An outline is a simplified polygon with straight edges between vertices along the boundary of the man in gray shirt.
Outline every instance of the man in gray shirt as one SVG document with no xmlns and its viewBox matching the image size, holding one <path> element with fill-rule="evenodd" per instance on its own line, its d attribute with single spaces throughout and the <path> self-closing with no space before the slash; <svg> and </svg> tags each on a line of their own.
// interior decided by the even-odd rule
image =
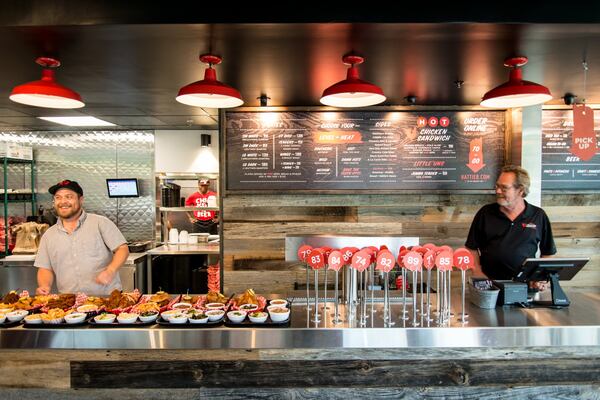
<svg viewBox="0 0 600 400">
<path fill-rule="evenodd" d="M 55 197 L 53 203 L 58 219 L 57 223 L 46 231 L 42 237 L 34 264 L 38 269 L 37 277 L 38 285 L 36 293 L 45 295 L 50 292 L 55 274 L 58 291 L 62 293 L 70 293 L 83 292 L 87 294 L 106 295 L 115 289 L 122 289 L 118 271 L 125 262 L 129 254 L 125 238 L 114 223 L 107 218 L 99 215 L 87 213 L 83 210 L 83 190 L 76 181 L 65 180 L 49 188 L 49 192 Z"/>
</svg>

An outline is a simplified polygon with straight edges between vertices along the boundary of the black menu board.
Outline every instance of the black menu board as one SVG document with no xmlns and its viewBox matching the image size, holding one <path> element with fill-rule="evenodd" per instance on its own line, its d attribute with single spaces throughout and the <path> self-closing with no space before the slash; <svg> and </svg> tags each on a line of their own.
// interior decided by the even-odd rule
<svg viewBox="0 0 600 400">
<path fill-rule="evenodd" d="M 228 190 L 308 190 L 351 190 L 362 189 L 375 190 L 430 189 L 493 189 L 498 172 L 504 158 L 505 114 L 501 111 L 301 111 L 256 112 L 230 111 L 225 114 L 226 184 Z"/>
<path fill-rule="evenodd" d="M 572 152 L 573 110 L 542 110 L 542 189 L 589 190 L 595 190 L 600 189 L 600 152 L 585 162 Z M 596 143 L 600 143 L 600 110 L 594 110 L 594 131 L 596 135 Z"/>
</svg>

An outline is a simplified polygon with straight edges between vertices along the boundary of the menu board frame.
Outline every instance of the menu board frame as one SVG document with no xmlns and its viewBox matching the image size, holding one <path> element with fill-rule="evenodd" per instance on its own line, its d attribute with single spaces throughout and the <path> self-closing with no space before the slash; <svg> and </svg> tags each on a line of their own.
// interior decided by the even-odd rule
<svg viewBox="0 0 600 400">
<path fill-rule="evenodd" d="M 544 147 L 545 135 L 553 132 L 549 131 L 544 123 L 544 118 L 548 118 L 543 113 L 552 112 L 572 112 L 574 106 L 562 105 L 543 106 L 542 113 L 541 131 L 542 137 L 542 146 L 540 150 L 542 175 L 541 176 L 541 186 L 543 193 L 553 194 L 560 193 L 571 193 L 576 194 L 597 193 L 600 183 L 596 182 L 591 182 L 584 180 L 569 180 L 570 184 L 561 185 L 545 178 L 544 172 L 544 167 L 552 162 L 552 153 L 544 151 Z M 558 132 L 558 134 L 568 132 L 564 138 L 554 140 L 560 140 L 565 141 L 569 147 L 572 139 L 573 127 L 565 128 L 563 132 Z M 594 121 L 600 120 L 600 106 L 595 104 L 585 104 L 594 111 Z M 574 162 L 569 165 L 574 168 L 594 161 L 591 160 L 587 162 L 581 161 Z M 594 131 L 600 131 L 600 126 L 594 126 Z M 598 159 L 598 154 L 593 158 Z M 596 135 L 600 138 L 599 134 Z"/>
<path fill-rule="evenodd" d="M 511 156 L 512 118 L 508 109 L 491 109 L 478 106 L 390 106 L 370 107 L 366 109 L 341 109 L 330 107 L 311 106 L 309 107 L 243 107 L 227 110 L 220 110 L 220 139 L 219 144 L 221 153 L 220 166 L 223 177 L 221 181 L 223 195 L 232 194 L 250 194 L 255 193 L 266 194 L 291 194 L 295 193 L 314 194 L 416 194 L 424 193 L 435 194 L 489 194 L 495 192 L 493 188 L 495 177 L 491 180 L 490 188 L 481 189 L 447 188 L 402 189 L 398 188 L 391 189 L 387 188 L 351 189 L 331 188 L 324 189 L 320 188 L 304 188 L 292 189 L 260 188 L 242 189 L 229 187 L 228 170 L 228 162 L 231 150 L 228 144 L 228 136 L 227 127 L 228 115 L 236 113 L 296 112 L 360 112 L 364 113 L 375 112 L 391 112 L 396 111 L 413 113 L 426 112 L 453 112 L 470 111 L 503 113 L 504 133 L 502 148 L 496 150 L 496 155 L 500 157 L 500 163 L 499 167 L 509 162 Z"/>
</svg>

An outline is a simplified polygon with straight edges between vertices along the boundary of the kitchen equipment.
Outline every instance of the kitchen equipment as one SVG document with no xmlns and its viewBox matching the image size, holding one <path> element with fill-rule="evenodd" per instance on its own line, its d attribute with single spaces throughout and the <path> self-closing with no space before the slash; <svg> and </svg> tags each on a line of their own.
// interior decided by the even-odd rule
<svg viewBox="0 0 600 400">
<path fill-rule="evenodd" d="M 192 235 L 194 234 L 189 234 L 188 237 L 187 243 L 190 244 L 197 244 L 198 242 L 198 236 Z"/>
<path fill-rule="evenodd" d="M 184 230 L 182 230 L 179 234 L 179 240 L 178 238 L 179 243 L 180 243 L 184 244 L 188 242 L 189 234 L 188 236 L 188 231 Z"/>
<path fill-rule="evenodd" d="M 164 183 L 161 189 L 161 202 L 163 207 L 178 207 L 180 204 L 180 194 L 181 186 L 173 183 Z"/>
<path fill-rule="evenodd" d="M 176 228 L 172 228 L 171 230 L 170 228 L 168 239 L 169 244 L 178 244 L 179 242 L 179 236 L 178 229 Z"/>
</svg>

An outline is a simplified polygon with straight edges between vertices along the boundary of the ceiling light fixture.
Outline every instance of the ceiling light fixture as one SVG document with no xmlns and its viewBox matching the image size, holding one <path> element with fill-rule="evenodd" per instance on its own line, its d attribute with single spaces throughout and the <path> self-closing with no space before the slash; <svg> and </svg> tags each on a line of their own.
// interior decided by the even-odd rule
<svg viewBox="0 0 600 400">
<path fill-rule="evenodd" d="M 116 126 L 113 123 L 90 116 L 75 116 L 73 117 L 37 117 L 40 119 L 55 123 L 69 126 L 80 127 L 89 127 L 112 126 Z"/>
<path fill-rule="evenodd" d="M 384 102 L 386 98 L 381 88 L 369 82 L 359 79 L 358 70 L 356 66 L 364 62 L 364 57 L 353 54 L 349 54 L 342 57 L 343 62 L 349 66 L 346 79 L 336 83 L 324 90 L 320 102 L 325 105 L 339 107 L 361 107 L 375 105 Z"/>
<path fill-rule="evenodd" d="M 211 66 L 220 64 L 222 60 L 221 57 L 209 54 L 200 55 L 200 61 L 208 65 L 205 71 L 204 79 L 187 85 L 180 89 L 176 100 L 181 103 L 191 106 L 213 108 L 227 108 L 236 107 L 242 105 L 243 101 L 239 92 L 235 89 L 227 85 L 220 82 L 216 79 L 216 70 Z"/>
<path fill-rule="evenodd" d="M 523 80 L 521 66 L 525 65 L 528 61 L 527 57 L 521 56 L 517 57 L 511 57 L 504 60 L 504 66 L 511 68 L 508 81 L 487 92 L 483 97 L 480 105 L 486 107 L 503 108 L 524 107 L 543 103 L 552 99 L 552 95 L 547 87 L 533 82 Z"/>
<path fill-rule="evenodd" d="M 9 99 L 15 102 L 28 105 L 46 108 L 69 109 L 80 108 L 85 106 L 80 95 L 76 92 L 64 86 L 57 83 L 54 78 L 54 68 L 60 67 L 60 61 L 50 57 L 40 57 L 36 59 L 36 63 L 43 67 L 41 80 L 29 82 L 15 87 L 10 94 Z"/>
</svg>

